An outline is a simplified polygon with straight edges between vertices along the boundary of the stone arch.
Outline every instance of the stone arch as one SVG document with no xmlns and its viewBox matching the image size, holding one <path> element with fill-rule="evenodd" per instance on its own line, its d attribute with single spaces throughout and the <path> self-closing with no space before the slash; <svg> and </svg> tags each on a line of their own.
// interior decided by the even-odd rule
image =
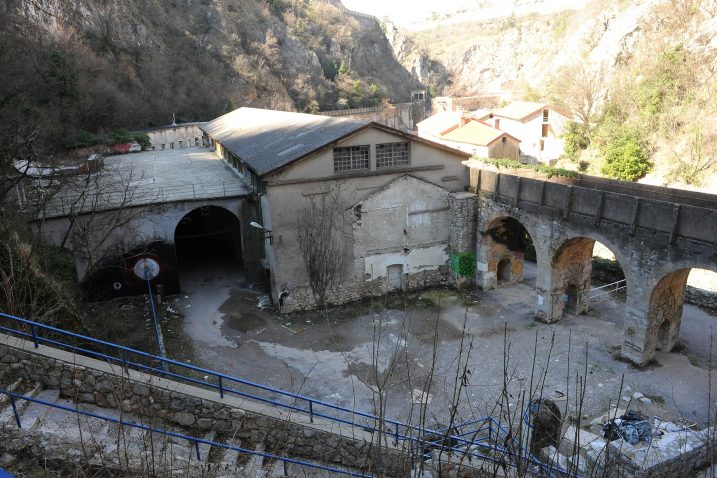
<svg viewBox="0 0 717 478">
<path fill-rule="evenodd" d="M 544 286 L 546 290 L 539 301 L 536 317 L 547 322 L 554 322 L 560 320 L 566 310 L 570 313 L 577 315 L 586 313 L 589 309 L 589 298 L 592 287 L 592 263 L 594 244 L 599 241 L 612 251 L 621 267 L 626 274 L 627 290 L 630 291 L 630 283 L 620 249 L 611 245 L 609 241 L 604 241 L 599 237 L 575 236 L 566 238 L 555 250 L 551 260 L 549 276 L 545 277 Z"/>
<path fill-rule="evenodd" d="M 678 341 L 682 319 L 682 315 L 685 298 L 685 291 L 689 274 L 693 267 L 674 270 L 660 278 L 650 292 L 649 304 L 647 314 L 647 321 L 648 327 L 645 348 L 647 350 L 658 350 L 669 352 L 674 348 Z M 713 272 L 717 272 L 717 268 L 710 268 Z M 708 269 L 703 266 L 693 268 Z"/>
<path fill-rule="evenodd" d="M 484 226 L 480 230 L 479 244 L 477 258 L 478 265 L 477 284 L 483 289 L 491 289 L 497 286 L 523 282 L 524 263 L 527 254 L 529 258 L 534 259 L 540 255 L 533 240 L 532 228 L 520 219 L 508 213 L 497 213 L 484 222 Z"/>
<path fill-rule="evenodd" d="M 205 205 L 193 209 L 179 220 L 174 231 L 174 243 L 180 269 L 201 265 L 202 261 L 234 261 L 239 264 L 242 262 L 241 228 L 239 219 L 234 213 L 223 207 L 214 205 Z"/>
</svg>

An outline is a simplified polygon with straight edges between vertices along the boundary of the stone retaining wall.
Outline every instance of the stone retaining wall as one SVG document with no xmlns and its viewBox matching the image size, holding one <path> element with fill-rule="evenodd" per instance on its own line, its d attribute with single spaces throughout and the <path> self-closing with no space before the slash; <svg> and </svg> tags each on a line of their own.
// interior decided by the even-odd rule
<svg viewBox="0 0 717 478">
<path fill-rule="evenodd" d="M 685 302 L 709 309 L 717 311 L 717 292 L 710 291 L 696 288 L 690 286 L 686 286 L 685 291 Z"/>
<path fill-rule="evenodd" d="M 0 367 L 10 371 L 5 377 L 20 377 L 40 383 L 46 388 L 59 389 L 62 395 L 80 402 L 92 403 L 148 418 L 159 419 L 186 429 L 190 435 L 211 430 L 239 438 L 243 447 L 254 447 L 262 443 L 267 452 L 292 456 L 355 468 L 368 469 L 375 473 L 384 472 L 389 476 L 399 476 L 407 464 L 407 457 L 398 449 L 384 446 L 380 451 L 374 443 L 375 435 L 358 428 L 318 419 L 312 423 L 306 415 L 240 398 L 235 395 L 220 398 L 218 391 L 195 387 L 141 373 L 82 356 L 44 346 L 34 350 L 33 343 L 0 334 Z"/>
<path fill-rule="evenodd" d="M 336 287 L 327 294 L 327 302 L 331 305 L 339 305 L 358 301 L 372 297 L 379 297 L 388 293 L 386 278 L 379 278 L 371 281 L 359 280 L 342 283 L 339 287 Z M 403 291 L 415 291 L 433 287 L 440 287 L 450 284 L 450 279 L 448 266 L 441 266 L 434 270 L 428 270 L 413 274 L 403 274 Z M 282 300 L 281 312 L 288 313 L 316 308 L 315 301 L 309 286 L 292 288 L 290 296 Z"/>
</svg>

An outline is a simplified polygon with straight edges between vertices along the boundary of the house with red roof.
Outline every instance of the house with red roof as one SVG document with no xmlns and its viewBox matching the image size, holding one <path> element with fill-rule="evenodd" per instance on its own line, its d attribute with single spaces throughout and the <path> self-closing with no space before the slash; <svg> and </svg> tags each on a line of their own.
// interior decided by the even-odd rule
<svg viewBox="0 0 717 478">
<path fill-rule="evenodd" d="M 520 140 L 520 161 L 528 163 L 542 163 L 551 164 L 558 160 L 564 152 L 564 143 L 562 137 L 568 118 L 553 107 L 544 103 L 516 101 L 494 111 L 483 120 L 495 128 L 514 136 Z"/>
<path fill-rule="evenodd" d="M 519 159 L 520 140 L 514 136 L 495 128 L 488 123 L 478 119 L 482 117 L 489 118 L 489 112 L 477 112 L 472 114 L 461 112 L 440 112 L 417 124 L 419 136 L 481 157 L 494 158 Z"/>
</svg>

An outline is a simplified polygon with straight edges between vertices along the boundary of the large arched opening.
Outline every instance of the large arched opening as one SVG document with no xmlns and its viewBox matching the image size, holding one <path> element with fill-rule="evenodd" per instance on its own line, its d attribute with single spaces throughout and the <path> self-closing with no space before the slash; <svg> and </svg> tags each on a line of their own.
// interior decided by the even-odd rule
<svg viewBox="0 0 717 478">
<path fill-rule="evenodd" d="M 647 315 L 648 323 L 647 347 L 666 352 L 672 352 L 679 343 L 691 357 L 709 359 L 714 321 L 717 316 L 717 272 L 709 270 L 684 268 L 670 272 L 661 278 L 651 291 Z"/>
<path fill-rule="evenodd" d="M 183 217 L 176 226 L 174 238 L 180 272 L 215 265 L 240 265 L 242 260 L 241 234 L 239 220 L 234 214 L 224 208 L 210 205 L 201 207 L 193 210 Z"/>
<path fill-rule="evenodd" d="M 565 313 L 575 315 L 586 314 L 591 308 L 596 310 L 599 315 L 617 317 L 622 317 L 624 313 L 627 284 L 623 270 L 615 256 L 606 246 L 588 237 L 576 237 L 567 240 L 559 247 L 553 258 L 551 280 L 551 300 L 553 304 L 550 321 L 560 320 Z"/>
<path fill-rule="evenodd" d="M 493 219 L 482 234 L 481 249 L 479 253 L 479 263 L 484 264 L 482 273 L 479 277 L 479 286 L 484 289 L 490 289 L 500 286 L 523 282 L 534 284 L 537 272 L 536 261 L 536 254 L 531 236 L 523 224 L 513 217 L 504 216 Z"/>
</svg>

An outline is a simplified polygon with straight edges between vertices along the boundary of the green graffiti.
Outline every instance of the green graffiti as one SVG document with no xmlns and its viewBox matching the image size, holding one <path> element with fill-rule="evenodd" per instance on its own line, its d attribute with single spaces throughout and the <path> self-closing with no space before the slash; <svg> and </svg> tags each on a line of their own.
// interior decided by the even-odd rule
<svg viewBox="0 0 717 478">
<path fill-rule="evenodd" d="M 461 277 L 471 277 L 475 275 L 476 269 L 476 254 L 471 252 L 466 252 L 464 253 L 459 253 L 451 254 L 450 261 L 451 259 L 451 268 L 455 274 Z"/>
</svg>

